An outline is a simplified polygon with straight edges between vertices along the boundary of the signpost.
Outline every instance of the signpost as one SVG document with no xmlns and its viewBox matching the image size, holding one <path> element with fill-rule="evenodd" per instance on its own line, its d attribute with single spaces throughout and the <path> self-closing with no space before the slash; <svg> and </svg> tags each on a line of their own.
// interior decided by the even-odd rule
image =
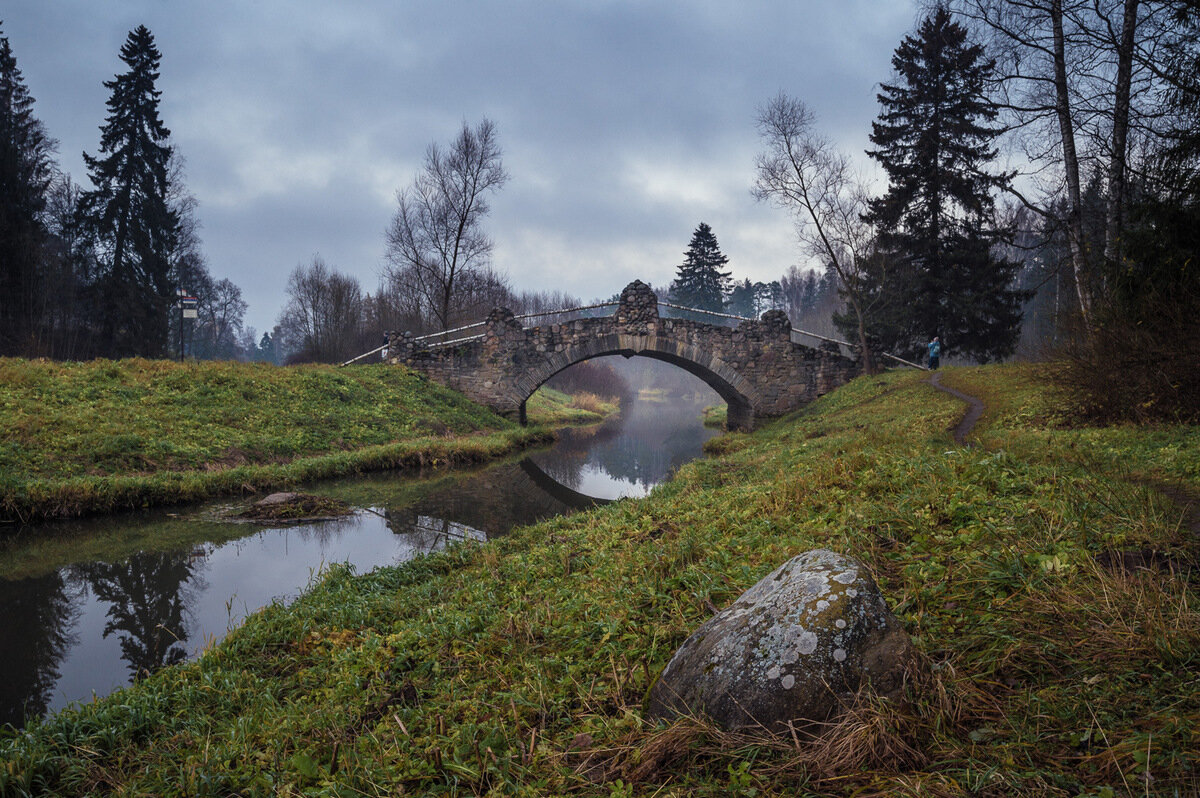
<svg viewBox="0 0 1200 798">
<path fill-rule="evenodd" d="M 180 309 L 179 340 L 179 356 L 181 362 L 184 358 L 184 320 L 198 318 L 198 298 L 189 294 L 181 288 L 177 290 L 178 300 L 178 305 Z"/>
</svg>

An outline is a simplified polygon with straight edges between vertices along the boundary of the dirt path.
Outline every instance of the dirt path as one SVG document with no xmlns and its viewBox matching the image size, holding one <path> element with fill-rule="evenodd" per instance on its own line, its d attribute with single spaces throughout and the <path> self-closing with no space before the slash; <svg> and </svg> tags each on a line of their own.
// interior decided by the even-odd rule
<svg viewBox="0 0 1200 798">
<path fill-rule="evenodd" d="M 980 418 L 984 410 L 984 403 L 977 398 L 940 384 L 940 372 L 934 371 L 928 381 L 934 387 L 955 397 L 968 404 L 968 410 L 957 426 L 953 431 L 953 437 L 956 443 L 965 446 L 974 446 L 977 444 L 965 442 L 965 438 L 971 431 Z"/>
<path fill-rule="evenodd" d="M 1146 569 L 1166 572 L 1187 569 L 1181 562 L 1170 556 L 1156 550 L 1142 549 L 1100 553 L 1096 561 L 1107 568 L 1131 571 Z M 1143 478 L 1135 482 L 1159 491 L 1172 500 L 1181 513 L 1180 524 L 1191 533 L 1193 544 L 1200 543 L 1200 498 L 1182 484 L 1173 484 L 1164 480 L 1149 478 Z M 932 386 L 955 397 L 968 404 L 967 412 L 953 431 L 953 439 L 960 445 L 974 447 L 979 444 L 964 441 L 982 415 L 985 407 L 982 401 L 940 383 L 940 373 L 934 371 L 928 381 Z"/>
</svg>

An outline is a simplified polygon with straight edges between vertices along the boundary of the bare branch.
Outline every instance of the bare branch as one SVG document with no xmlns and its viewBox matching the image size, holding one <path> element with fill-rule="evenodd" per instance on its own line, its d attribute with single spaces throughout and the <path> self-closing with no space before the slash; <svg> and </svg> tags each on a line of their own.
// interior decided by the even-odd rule
<svg viewBox="0 0 1200 798">
<path fill-rule="evenodd" d="M 509 177 L 502 166 L 495 124 L 486 119 L 473 129 L 464 123 L 461 130 L 447 149 L 432 143 L 427 150 L 424 166 L 411 185 L 397 193 L 398 208 L 387 234 L 388 277 L 393 281 L 411 282 L 413 290 L 422 297 L 423 310 L 444 330 L 451 326 L 459 309 L 462 282 L 490 270 L 492 242 L 484 232 L 482 222 L 489 212 L 488 195 L 502 187 Z"/>
</svg>

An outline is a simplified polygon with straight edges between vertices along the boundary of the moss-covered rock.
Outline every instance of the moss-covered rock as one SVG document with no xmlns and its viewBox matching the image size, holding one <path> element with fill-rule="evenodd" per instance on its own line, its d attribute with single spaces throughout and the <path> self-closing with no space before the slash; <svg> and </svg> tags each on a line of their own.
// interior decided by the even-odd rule
<svg viewBox="0 0 1200 798">
<path fill-rule="evenodd" d="M 745 592 L 736 602 L 707 621 L 678 650 L 648 694 L 647 709 L 652 716 L 669 720 L 680 715 L 704 715 L 728 730 L 751 727 L 784 728 L 789 721 L 820 721 L 834 716 L 839 708 L 850 705 L 858 691 L 869 684 L 880 694 L 898 693 L 912 649 L 909 638 L 886 604 L 869 572 L 856 560 L 821 548 L 797 555 Z"/>
</svg>

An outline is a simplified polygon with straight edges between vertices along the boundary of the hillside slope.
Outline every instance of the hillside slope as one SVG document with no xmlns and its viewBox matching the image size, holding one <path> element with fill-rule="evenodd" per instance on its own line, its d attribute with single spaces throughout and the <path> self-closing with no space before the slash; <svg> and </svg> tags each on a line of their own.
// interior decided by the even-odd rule
<svg viewBox="0 0 1200 798">
<path fill-rule="evenodd" d="M 309 479 L 403 465 L 484 459 L 546 437 L 544 432 L 524 429 L 404 368 L 375 365 L 343 368 L 318 365 L 281 368 L 265 364 L 130 360 L 71 363 L 0 359 L 0 506 L 0 519 L 58 517 L 193 500 L 223 493 L 269 489 Z"/>
<path fill-rule="evenodd" d="M 1200 788 L 1196 751 L 1200 750 L 1200 596 L 1188 570 L 1196 564 L 1196 544 L 1179 506 L 1147 482 L 1169 481 L 1190 492 L 1199 489 L 1195 427 L 1074 429 L 1056 417 L 1035 371 L 1025 368 L 947 369 L 944 381 L 986 401 L 974 448 L 957 447 L 948 435 L 964 408 L 912 371 L 861 378 L 761 431 L 717 438 L 712 459 L 692 463 L 645 499 L 622 502 L 362 576 L 336 569 L 294 605 L 263 610 L 195 663 L 159 672 L 137 686 L 0 738 L 0 792 L 224 795 L 235 792 L 346 795 L 442 794 L 587 795 L 1192 795 Z M 921 654 L 907 702 L 870 701 L 818 739 L 723 734 L 697 719 L 657 726 L 644 720 L 639 706 L 650 682 L 690 632 L 784 560 L 816 546 L 853 554 L 868 564 Z M 1147 568 L 1113 568 L 1126 551 L 1154 551 Z"/>
</svg>

